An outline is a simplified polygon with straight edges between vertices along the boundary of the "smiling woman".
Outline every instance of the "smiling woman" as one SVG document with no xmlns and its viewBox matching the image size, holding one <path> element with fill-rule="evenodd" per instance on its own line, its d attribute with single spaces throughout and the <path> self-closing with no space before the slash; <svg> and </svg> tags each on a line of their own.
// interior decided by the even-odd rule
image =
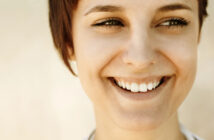
<svg viewBox="0 0 214 140">
<path fill-rule="evenodd" d="M 69 60 L 77 62 L 78 75 L 84 90 L 94 105 L 94 109 L 96 118 L 96 130 L 91 135 L 89 139 L 100 140 L 183 140 L 187 140 L 201 139 L 186 130 L 179 124 L 177 110 L 186 97 L 193 84 L 195 78 L 197 62 L 197 48 L 200 38 L 200 33 L 203 21 L 207 15 L 206 10 L 207 4 L 207 0 L 176 0 L 172 1 L 168 0 L 163 0 L 159 1 L 153 0 L 148 1 L 146 0 L 110 0 L 106 1 L 100 0 L 49 0 L 50 14 L 50 23 L 54 42 L 68 68 L 75 74 L 70 67 Z"/>
</svg>

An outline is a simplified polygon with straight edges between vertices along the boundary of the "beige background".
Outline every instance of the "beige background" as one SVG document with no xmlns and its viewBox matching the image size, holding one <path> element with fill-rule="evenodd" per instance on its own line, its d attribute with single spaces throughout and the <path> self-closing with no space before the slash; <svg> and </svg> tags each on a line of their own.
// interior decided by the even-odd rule
<svg viewBox="0 0 214 140">
<path fill-rule="evenodd" d="M 79 140 L 88 135 L 95 126 L 92 106 L 87 97 L 82 90 L 78 79 L 72 77 L 60 60 L 53 46 L 48 25 L 47 8 L 47 0 L 0 0 L 0 140 Z M 199 47 L 199 64 L 198 75 L 194 86 L 190 94 L 180 109 L 180 118 L 182 123 L 191 130 L 207 140 L 214 140 L 214 82 L 213 84 L 214 75 L 214 1 L 210 0 L 209 10 L 210 16 L 205 23 L 201 43 Z"/>
</svg>

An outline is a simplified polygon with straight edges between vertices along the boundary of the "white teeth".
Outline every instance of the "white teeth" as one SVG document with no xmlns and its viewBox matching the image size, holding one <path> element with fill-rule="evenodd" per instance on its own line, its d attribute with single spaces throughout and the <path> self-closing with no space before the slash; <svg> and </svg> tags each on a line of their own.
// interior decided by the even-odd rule
<svg viewBox="0 0 214 140">
<path fill-rule="evenodd" d="M 160 81 L 151 82 L 147 84 L 145 83 L 137 84 L 139 83 L 130 83 L 122 81 L 116 81 L 117 85 L 122 88 L 125 89 L 130 90 L 132 92 L 145 92 L 150 91 L 156 88 L 157 88 L 157 87 L 160 83 Z"/>
<path fill-rule="evenodd" d="M 153 88 L 153 83 L 149 83 L 147 86 L 148 90 L 152 90 Z"/>
<path fill-rule="evenodd" d="M 126 88 L 125 82 L 122 81 L 122 87 L 125 88 Z"/>
<path fill-rule="evenodd" d="M 140 92 L 147 92 L 147 88 L 146 84 L 140 84 L 140 88 L 139 86 L 140 90 Z"/>
<path fill-rule="evenodd" d="M 160 83 L 160 81 L 156 81 L 158 82 L 155 82 L 155 89 Z"/>
<path fill-rule="evenodd" d="M 152 86 L 153 90 L 156 86 L 156 82 L 154 82 Z"/>
<path fill-rule="evenodd" d="M 125 86 L 126 89 L 129 90 L 131 89 L 131 85 L 128 83 L 126 83 Z"/>
<path fill-rule="evenodd" d="M 131 86 L 131 91 L 134 92 L 138 92 L 139 91 L 138 84 L 136 83 L 132 83 Z"/>
<path fill-rule="evenodd" d="M 121 88 L 122 86 L 122 85 L 120 81 L 117 81 L 117 83 Z"/>
</svg>

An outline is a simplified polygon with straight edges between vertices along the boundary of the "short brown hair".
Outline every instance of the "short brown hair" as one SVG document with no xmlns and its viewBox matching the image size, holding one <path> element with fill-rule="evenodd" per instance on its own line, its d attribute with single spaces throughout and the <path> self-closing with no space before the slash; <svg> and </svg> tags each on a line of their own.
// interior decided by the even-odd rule
<svg viewBox="0 0 214 140">
<path fill-rule="evenodd" d="M 77 8 L 78 0 L 49 0 L 49 19 L 51 31 L 54 43 L 55 46 L 63 60 L 65 64 L 71 72 L 72 74 L 76 76 L 76 75 L 72 69 L 69 62 L 69 53 L 68 49 L 72 49 L 74 52 L 73 47 L 72 36 L 71 31 L 72 23 L 71 25 L 72 15 L 72 11 L 76 9 Z M 207 15 L 207 10 L 208 0 L 198 0 L 199 10 L 199 19 L 200 31 L 204 20 L 204 19 Z M 70 48 L 67 47 L 69 46 Z"/>
</svg>

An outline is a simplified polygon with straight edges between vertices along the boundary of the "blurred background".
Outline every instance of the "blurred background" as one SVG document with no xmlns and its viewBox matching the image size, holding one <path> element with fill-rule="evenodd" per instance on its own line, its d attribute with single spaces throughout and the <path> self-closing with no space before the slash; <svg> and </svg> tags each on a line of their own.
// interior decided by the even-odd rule
<svg viewBox="0 0 214 140">
<path fill-rule="evenodd" d="M 92 105 L 83 91 L 78 79 L 73 77 L 63 64 L 53 46 L 48 23 L 48 11 L 47 0 L 0 0 L 0 140 L 81 140 L 89 134 L 95 127 Z M 201 42 L 199 46 L 199 55 L 198 74 L 193 88 L 188 97 L 179 110 L 180 114 L 180 120 L 186 127 L 206 140 L 214 140 L 214 84 L 212 81 L 214 77 L 214 1 L 210 0 L 208 11 L 210 15 L 204 23 Z"/>
</svg>

